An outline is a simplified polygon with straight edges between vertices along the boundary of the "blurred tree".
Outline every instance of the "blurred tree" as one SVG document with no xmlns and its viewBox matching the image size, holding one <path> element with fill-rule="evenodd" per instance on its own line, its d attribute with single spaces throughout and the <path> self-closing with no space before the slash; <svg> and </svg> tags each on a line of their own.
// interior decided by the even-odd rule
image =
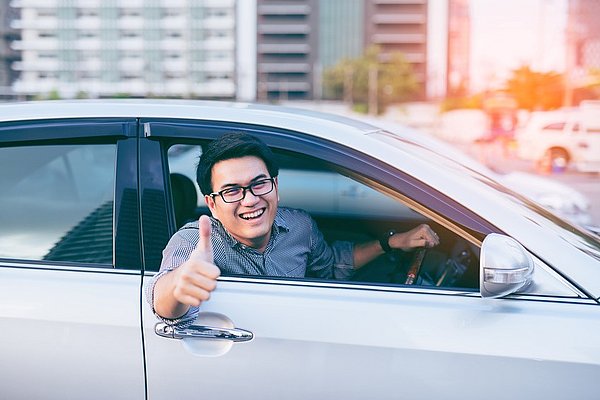
<svg viewBox="0 0 600 400">
<path fill-rule="evenodd" d="M 386 106 L 392 103 L 408 100 L 418 89 L 418 83 L 411 66 L 406 60 L 403 54 L 399 52 L 391 53 L 386 62 L 380 62 L 381 50 L 376 46 L 372 46 L 367 49 L 362 57 L 354 59 L 345 59 L 324 71 L 323 81 L 325 93 L 328 93 L 330 98 L 337 99 L 343 99 L 352 104 L 356 110 L 362 110 L 368 107 L 370 85 L 374 85 L 376 80 L 377 96 L 377 109 L 380 113 L 384 111 Z M 371 72 L 371 79 L 369 79 L 369 71 L 375 69 L 376 73 Z M 375 87 L 371 86 L 373 92 Z"/>
<path fill-rule="evenodd" d="M 47 98 L 49 100 L 60 100 L 61 98 L 59 91 L 57 89 L 53 89 L 48 93 Z"/>
<path fill-rule="evenodd" d="M 524 66 L 512 71 L 511 77 L 507 80 L 505 90 L 515 98 L 520 108 L 530 110 L 549 110 L 558 108 L 562 106 L 564 95 L 564 79 L 563 75 L 555 72 L 538 72 L 534 71 L 528 66 Z"/>
<path fill-rule="evenodd" d="M 61 98 L 59 93 L 57 89 L 52 89 L 50 92 L 46 93 L 40 93 L 34 96 L 32 100 L 60 100 Z"/>
<path fill-rule="evenodd" d="M 457 109 L 481 109 L 483 102 L 483 94 L 481 93 L 467 96 L 457 96 L 447 97 L 443 99 L 440 105 L 440 111 L 445 112 Z"/>
</svg>

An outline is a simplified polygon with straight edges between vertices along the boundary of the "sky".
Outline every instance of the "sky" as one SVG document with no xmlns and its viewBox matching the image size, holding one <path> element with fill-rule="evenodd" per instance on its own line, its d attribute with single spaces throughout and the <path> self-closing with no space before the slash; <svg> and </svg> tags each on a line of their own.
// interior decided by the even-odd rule
<svg viewBox="0 0 600 400">
<path fill-rule="evenodd" d="M 478 91 L 497 85 L 508 77 L 511 70 L 523 65 L 530 65 L 535 71 L 564 71 L 565 43 L 564 34 L 566 26 L 567 0 L 470 0 L 471 34 L 471 90 Z"/>
</svg>

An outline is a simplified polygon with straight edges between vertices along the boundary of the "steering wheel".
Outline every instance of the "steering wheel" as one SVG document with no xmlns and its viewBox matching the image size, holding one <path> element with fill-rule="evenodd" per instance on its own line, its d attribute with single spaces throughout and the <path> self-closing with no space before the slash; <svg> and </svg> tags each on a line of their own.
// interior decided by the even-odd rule
<svg viewBox="0 0 600 400">
<path fill-rule="evenodd" d="M 412 258 L 410 266 L 408 271 L 406 277 L 404 284 L 408 285 L 412 285 L 418 280 L 419 274 L 423 261 L 425 254 L 426 250 L 424 247 L 417 249 L 413 258 Z"/>
<path fill-rule="evenodd" d="M 420 270 L 425 254 L 425 248 L 420 248 L 415 251 L 415 254 L 410 259 L 408 270 L 408 272 L 406 267 L 407 263 L 407 258 L 394 253 L 388 253 L 388 260 L 396 265 L 389 274 L 389 283 L 413 285 L 418 279 Z"/>
</svg>

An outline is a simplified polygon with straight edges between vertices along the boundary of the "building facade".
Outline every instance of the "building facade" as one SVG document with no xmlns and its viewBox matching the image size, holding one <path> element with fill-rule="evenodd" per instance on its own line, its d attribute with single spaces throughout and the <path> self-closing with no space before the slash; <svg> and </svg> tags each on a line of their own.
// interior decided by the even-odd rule
<svg viewBox="0 0 600 400">
<path fill-rule="evenodd" d="M 168 97 L 234 99 L 249 101 L 305 100 L 322 98 L 322 72 L 345 58 L 359 58 L 367 46 L 378 45 L 382 50 L 382 62 L 394 52 L 402 52 L 413 68 L 422 87 L 420 97 L 426 96 L 427 61 L 428 0 L 11 0 L 10 4 L 20 16 L 13 20 L 11 28 L 21 36 L 11 46 L 21 57 L 8 62 L 20 77 L 13 84 L 14 91 L 28 96 L 85 97 Z"/>
<path fill-rule="evenodd" d="M 318 49 L 318 11 L 317 0 L 257 0 L 257 97 L 259 101 L 312 99 L 314 94 L 314 84 L 315 76 L 314 72 Z"/>
<path fill-rule="evenodd" d="M 372 45 L 378 45 L 382 52 L 382 61 L 386 61 L 392 52 L 401 52 L 412 66 L 420 86 L 419 97 L 425 98 L 427 91 L 427 54 L 428 4 L 427 0 L 365 0 L 365 35 L 364 39 L 365 47 Z"/>
<path fill-rule="evenodd" d="M 447 71 L 446 76 L 446 96 L 463 96 L 469 93 L 470 84 L 469 80 L 470 58 L 470 23 L 469 0 L 449 0 L 448 5 Z"/>
<path fill-rule="evenodd" d="M 361 57 L 364 50 L 364 0 L 319 0 L 319 41 L 318 57 L 315 69 L 315 99 L 329 98 L 332 94 L 326 92 L 322 82 L 323 72 L 342 60 Z"/>
<path fill-rule="evenodd" d="M 20 39 L 20 32 L 11 26 L 11 22 L 18 19 L 18 11 L 10 6 L 8 1 L 4 1 L 0 3 L 0 99 L 4 99 L 11 100 L 14 96 L 12 89 L 12 84 L 18 77 L 18 72 L 12 68 L 14 63 L 20 61 L 20 53 L 12 48 L 12 43 Z"/>
<path fill-rule="evenodd" d="M 393 52 L 402 52 L 413 68 L 421 87 L 419 97 L 423 98 L 426 92 L 427 72 L 427 0 L 258 0 L 257 9 L 257 96 L 258 100 L 318 99 L 322 97 L 322 74 L 325 69 L 334 65 L 343 59 L 360 57 L 367 46 L 376 45 L 382 49 L 382 62 L 386 61 Z"/>
<path fill-rule="evenodd" d="M 20 18 L 13 22 L 13 27 L 21 31 L 21 39 L 12 46 L 22 54 L 22 61 L 12 65 L 21 75 L 14 85 L 15 92 L 27 94 L 41 94 L 55 92 L 60 97 L 99 97 L 121 95 L 129 97 L 235 98 L 235 33 L 236 29 L 235 0 L 13 0 L 12 5 L 20 11 Z"/>
</svg>

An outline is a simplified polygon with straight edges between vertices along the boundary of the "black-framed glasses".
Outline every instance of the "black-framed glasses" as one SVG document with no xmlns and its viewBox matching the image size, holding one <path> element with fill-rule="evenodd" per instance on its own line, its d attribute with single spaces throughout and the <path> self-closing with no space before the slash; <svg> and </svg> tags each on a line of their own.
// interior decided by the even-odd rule
<svg viewBox="0 0 600 400">
<path fill-rule="evenodd" d="M 254 196 L 262 196 L 271 192 L 274 187 L 274 178 L 272 176 L 271 178 L 263 179 L 256 181 L 247 186 L 238 186 L 225 189 L 218 192 L 208 194 L 214 199 L 216 195 L 220 196 L 225 203 L 232 203 L 240 201 L 244 199 L 248 189 Z"/>
</svg>

